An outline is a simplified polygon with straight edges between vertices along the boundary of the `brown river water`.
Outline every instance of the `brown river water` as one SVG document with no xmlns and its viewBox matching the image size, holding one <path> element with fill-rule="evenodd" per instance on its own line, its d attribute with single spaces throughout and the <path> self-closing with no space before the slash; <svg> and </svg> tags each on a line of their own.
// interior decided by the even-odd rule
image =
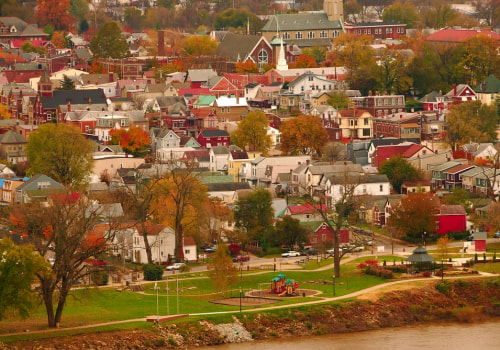
<svg viewBox="0 0 500 350">
<path fill-rule="evenodd" d="M 376 350 L 380 349 L 401 350 L 415 349 L 428 350 L 500 350 L 500 320 L 491 322 L 470 324 L 443 324 L 421 325 L 397 328 L 389 328 L 364 332 L 344 334 L 337 334 L 307 337 L 278 339 L 205 347 L 195 348 L 201 350 L 325 350 Z"/>
</svg>

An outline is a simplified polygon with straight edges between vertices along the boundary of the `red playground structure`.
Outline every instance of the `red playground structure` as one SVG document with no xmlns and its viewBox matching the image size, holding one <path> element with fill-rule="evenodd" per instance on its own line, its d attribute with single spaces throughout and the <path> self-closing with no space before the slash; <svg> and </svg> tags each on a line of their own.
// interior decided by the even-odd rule
<svg viewBox="0 0 500 350">
<path fill-rule="evenodd" d="M 269 289 L 280 296 L 290 296 L 297 295 L 296 289 L 298 288 L 298 284 L 295 280 L 291 279 L 286 279 L 284 274 L 280 273 L 279 275 L 271 280 L 272 283 Z"/>
</svg>

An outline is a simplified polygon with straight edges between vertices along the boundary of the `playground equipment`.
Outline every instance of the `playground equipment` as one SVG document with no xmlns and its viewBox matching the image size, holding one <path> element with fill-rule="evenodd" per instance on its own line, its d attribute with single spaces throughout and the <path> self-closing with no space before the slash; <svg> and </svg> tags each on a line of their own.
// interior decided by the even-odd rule
<svg viewBox="0 0 500 350">
<path fill-rule="evenodd" d="M 280 296 L 289 296 L 298 295 L 295 291 L 298 287 L 298 283 L 292 279 L 286 279 L 284 274 L 280 273 L 279 275 L 271 280 L 270 290 L 276 294 Z"/>
</svg>

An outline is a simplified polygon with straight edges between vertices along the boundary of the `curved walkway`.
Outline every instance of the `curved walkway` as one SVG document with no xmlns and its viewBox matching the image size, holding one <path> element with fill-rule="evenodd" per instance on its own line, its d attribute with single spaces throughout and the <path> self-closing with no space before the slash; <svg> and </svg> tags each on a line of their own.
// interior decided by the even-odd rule
<svg viewBox="0 0 500 350">
<path fill-rule="evenodd" d="M 357 297 L 364 294 L 394 285 L 417 281 L 426 281 L 440 279 L 442 278 L 439 277 L 434 276 L 430 278 L 422 278 L 407 280 L 401 280 L 384 283 L 344 295 L 335 297 L 324 297 L 324 299 L 284 305 L 271 306 L 267 307 L 246 309 L 242 312 L 249 312 L 262 311 L 295 307 L 320 304 Z M 0 339 L 6 337 L 31 334 L 55 333 L 83 329 L 96 328 L 104 326 L 121 324 L 135 322 L 146 322 L 148 318 L 144 317 L 142 318 L 131 319 L 93 324 L 89 325 L 55 329 L 48 329 L 36 331 L 11 333 L 5 334 L 0 334 Z M 493 277 L 500 276 L 499 274 L 481 272 L 477 275 L 471 276 L 458 276 L 446 277 L 443 279 L 472 278 Z M 232 311 L 211 312 L 201 313 L 194 313 L 188 315 L 190 316 L 202 316 L 222 314 L 234 314 L 239 312 L 234 310 Z M 355 258 L 357 257 L 343 259 L 343 263 L 356 259 Z M 321 268 L 322 270 L 332 268 L 333 264 Z M 177 315 L 169 315 L 173 317 Z"/>
</svg>

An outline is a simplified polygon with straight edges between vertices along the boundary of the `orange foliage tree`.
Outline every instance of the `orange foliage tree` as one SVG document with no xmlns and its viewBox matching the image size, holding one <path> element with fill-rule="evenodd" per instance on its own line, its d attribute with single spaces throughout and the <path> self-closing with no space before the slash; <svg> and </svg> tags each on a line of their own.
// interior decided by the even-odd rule
<svg viewBox="0 0 500 350">
<path fill-rule="evenodd" d="M 111 140 L 111 144 L 120 145 L 125 152 L 129 154 L 133 154 L 135 156 L 139 156 L 143 155 L 147 150 L 147 148 L 151 143 L 148 133 L 137 127 L 130 127 L 128 130 L 124 129 L 114 129 L 110 131 Z"/>
<path fill-rule="evenodd" d="M 70 30 L 74 22 L 74 17 L 69 13 L 70 7 L 70 0 L 37 0 L 37 11 L 35 16 L 39 23 L 41 27 L 43 27 L 48 24 L 50 24 L 57 30 Z"/>
<path fill-rule="evenodd" d="M 201 56 L 210 55 L 214 52 L 218 45 L 218 42 L 207 35 L 191 35 L 184 38 L 180 44 L 181 47 L 188 56 Z"/>
<path fill-rule="evenodd" d="M 308 55 L 302 54 L 297 57 L 296 61 L 289 64 L 289 68 L 317 68 L 318 66 L 314 57 Z"/>
<path fill-rule="evenodd" d="M 283 122 L 280 129 L 281 135 L 281 151 L 285 154 L 298 154 L 315 155 L 326 143 L 328 139 L 328 135 L 326 130 L 323 126 L 319 117 L 310 115 L 306 116 L 302 115 Z"/>
<path fill-rule="evenodd" d="M 204 205 L 208 199 L 207 188 L 194 173 L 198 167 L 197 161 L 192 160 L 186 160 L 177 162 L 173 161 L 170 165 L 172 169 L 165 174 L 158 184 L 156 192 L 157 196 L 152 208 L 153 216 L 161 219 L 163 224 L 171 226 L 175 231 L 175 259 L 179 261 L 184 258 L 183 248 L 183 238 L 184 232 L 191 233 L 200 227 L 200 218 Z"/>
<path fill-rule="evenodd" d="M 389 224 L 395 231 L 399 233 L 408 240 L 417 243 L 421 243 L 425 239 L 424 234 L 428 237 L 432 236 L 436 231 L 435 221 L 440 202 L 438 198 L 435 194 L 429 193 L 418 192 L 412 193 L 407 196 L 402 198 L 400 203 L 393 208 L 389 220 Z"/>
<path fill-rule="evenodd" d="M 52 35 L 51 42 L 56 48 L 61 49 L 66 47 L 66 40 L 64 34 L 64 32 L 58 31 L 57 31 Z"/>
<path fill-rule="evenodd" d="M 98 58 L 93 61 L 89 71 L 89 73 L 94 74 L 104 74 L 109 72 L 107 70 L 101 62 L 100 58 Z"/>
<path fill-rule="evenodd" d="M 257 73 L 258 71 L 258 65 L 250 60 L 245 61 L 247 62 L 237 62 L 235 66 L 236 73 Z"/>
</svg>

